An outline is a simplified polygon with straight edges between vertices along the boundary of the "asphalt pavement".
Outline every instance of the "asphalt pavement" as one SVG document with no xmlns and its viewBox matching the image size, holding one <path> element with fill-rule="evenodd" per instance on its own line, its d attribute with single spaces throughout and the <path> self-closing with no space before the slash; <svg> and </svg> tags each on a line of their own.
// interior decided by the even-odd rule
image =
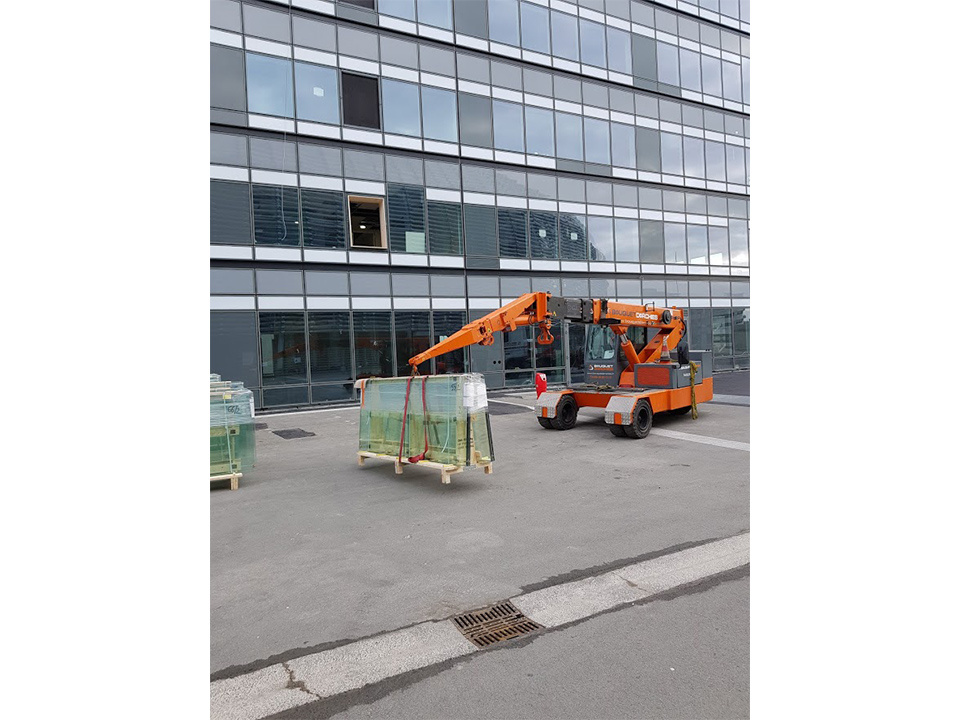
<svg viewBox="0 0 960 720">
<path fill-rule="evenodd" d="M 428 621 L 446 622 L 453 615 L 489 605 L 537 587 L 596 572 L 611 565 L 749 531 L 749 407 L 702 403 L 699 417 L 657 418 L 652 435 L 642 441 L 613 437 L 603 424 L 600 411 L 582 410 L 578 426 L 566 433 L 542 429 L 528 411 L 531 395 L 491 398 L 491 420 L 496 450 L 493 475 L 469 469 L 442 486 L 437 471 L 410 466 L 398 476 L 390 463 L 370 461 L 361 469 L 356 462 L 358 408 L 343 408 L 259 417 L 257 466 L 245 474 L 237 491 L 214 489 L 211 494 L 211 680 L 235 678 L 363 638 Z M 539 669 L 538 693 L 552 697 L 539 716 L 522 704 L 489 705 L 489 717 L 633 717 L 618 704 L 598 705 L 590 698 L 605 676 L 624 693 L 632 676 L 638 693 L 667 700 L 671 692 L 646 673 L 646 655 L 626 652 L 609 670 L 608 640 L 616 634 L 601 617 L 550 633 L 550 643 L 567 643 L 566 634 L 599 623 L 596 635 L 572 636 L 571 648 L 579 648 L 586 686 L 571 687 L 544 644 L 548 635 L 514 650 Z M 722 672 L 686 654 L 690 674 L 686 683 L 689 704 L 671 700 L 681 717 L 745 717 L 746 670 L 715 687 L 713 677 Z M 747 664 L 745 617 L 747 602 L 746 580 L 739 580 L 741 592 L 701 611 L 719 628 L 715 639 L 738 661 L 723 660 L 731 673 Z M 418 682 L 377 699 L 376 717 L 470 717 L 459 705 L 435 715 L 421 712 L 432 701 Z M 677 644 L 677 652 L 700 633 L 698 621 L 679 621 L 659 633 L 630 615 L 623 642 Z M 330 714 L 337 706 L 330 699 L 289 712 Z M 463 667 L 483 669 L 499 651 L 472 657 Z M 274 430 L 304 429 L 306 436 L 284 440 Z M 610 613 L 649 613 L 656 602 Z M 711 595 L 705 592 L 684 601 L 698 607 Z M 636 706 L 658 716 L 657 700 Z M 457 670 L 447 668 L 433 679 L 456 677 Z M 412 692 L 410 705 L 389 703 Z M 718 714 L 696 715 L 704 708 L 716 708 Z M 371 707 L 357 701 L 340 709 Z M 511 697 L 523 696 L 522 683 Z"/>
</svg>

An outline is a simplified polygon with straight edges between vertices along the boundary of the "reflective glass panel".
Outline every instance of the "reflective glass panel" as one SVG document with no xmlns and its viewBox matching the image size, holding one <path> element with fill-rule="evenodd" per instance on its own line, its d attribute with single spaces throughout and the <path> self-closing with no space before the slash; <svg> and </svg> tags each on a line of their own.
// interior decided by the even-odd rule
<svg viewBox="0 0 960 720">
<path fill-rule="evenodd" d="M 677 46 L 661 42 L 657 42 L 657 60 L 658 80 L 663 83 L 680 86 L 680 73 L 678 51 Z"/>
<path fill-rule="evenodd" d="M 497 100 L 493 100 L 494 145 L 497 149 L 516 152 L 524 152 L 524 142 L 523 105 Z"/>
<path fill-rule="evenodd" d="M 394 377 L 393 344 L 391 334 L 391 312 L 353 312 L 353 320 L 357 378 L 374 377 Z"/>
<path fill-rule="evenodd" d="M 589 216 L 588 221 L 590 260 L 614 262 L 613 218 L 596 216 Z"/>
<path fill-rule="evenodd" d="M 293 118 L 294 112 L 292 65 L 289 60 L 250 53 L 246 53 L 246 60 L 248 110 L 253 113 Z"/>
<path fill-rule="evenodd" d="M 573 61 L 579 61 L 578 17 L 556 11 L 551 11 L 551 25 L 553 54 L 558 57 Z"/>
<path fill-rule="evenodd" d="M 742 147 L 731 145 L 726 145 L 726 158 L 727 180 L 729 183 L 746 184 L 744 150 Z"/>
<path fill-rule="evenodd" d="M 630 34 L 622 30 L 608 26 L 606 29 L 608 65 L 610 70 L 628 75 L 632 73 L 632 55 Z"/>
<path fill-rule="evenodd" d="M 330 124 L 339 124 L 339 101 L 337 85 L 337 73 L 335 69 L 299 62 L 295 63 L 297 118 Z"/>
<path fill-rule="evenodd" d="M 722 71 L 724 98 L 736 102 L 740 102 L 742 98 L 742 86 L 740 74 L 740 66 L 732 62 L 722 61 Z"/>
<path fill-rule="evenodd" d="M 747 229 L 747 222 L 743 220 L 737 220 L 731 219 L 728 224 L 731 264 L 735 266 L 749 266 L 749 259 Z"/>
<path fill-rule="evenodd" d="M 583 117 L 557 112 L 556 116 L 557 158 L 583 161 Z"/>
<path fill-rule="evenodd" d="M 574 215 L 563 213 L 559 215 L 560 258 L 564 260 L 586 260 L 586 217 L 582 215 Z"/>
<path fill-rule="evenodd" d="M 636 127 L 615 123 L 610 123 L 611 134 L 613 166 L 633 169 L 637 168 L 636 157 Z"/>
<path fill-rule="evenodd" d="M 664 245 L 663 222 L 654 220 L 640 220 L 641 238 L 641 263 L 664 263 Z"/>
<path fill-rule="evenodd" d="M 427 203 L 428 217 L 429 252 L 436 254 L 451 255 L 463 255 L 461 207 L 459 203 L 448 203 L 431 201 Z"/>
<path fill-rule="evenodd" d="M 703 93 L 722 98 L 721 69 L 721 63 L 720 59 L 705 55 L 701 55 Z"/>
<path fill-rule="evenodd" d="M 684 167 L 686 176 L 696 178 L 703 178 L 705 174 L 704 161 L 704 141 L 698 138 L 683 136 L 683 149 Z"/>
<path fill-rule="evenodd" d="M 537 211 L 531 211 L 529 218 L 530 238 L 531 258 L 558 259 L 557 217 L 556 213 Z"/>
<path fill-rule="evenodd" d="M 305 342 L 305 324 L 303 312 L 282 313 L 276 312 L 259 312 L 261 356 L 261 372 L 263 386 L 307 383 L 307 350 Z"/>
<path fill-rule="evenodd" d="M 383 108 L 383 128 L 386 133 L 419 137 L 421 135 L 419 85 L 392 80 L 384 78 L 382 82 Z"/>
<path fill-rule="evenodd" d="M 708 260 L 707 233 L 707 227 L 702 225 L 695 225 L 691 224 L 687 226 L 687 243 L 689 260 L 689 264 L 706 265 Z"/>
<path fill-rule="evenodd" d="M 701 82 L 700 53 L 683 48 L 679 48 L 680 62 L 680 67 L 681 87 L 685 89 L 697 92 L 701 92 Z"/>
<path fill-rule="evenodd" d="M 639 221 L 631 219 L 623 219 L 617 218 L 615 222 L 616 258 L 617 262 L 633 262 L 635 263 L 639 261 L 639 248 L 640 244 L 639 235 Z"/>
<path fill-rule="evenodd" d="M 458 142 L 456 94 L 452 91 L 425 86 L 421 86 L 423 113 L 423 134 L 425 138 L 439 141 Z"/>
<path fill-rule="evenodd" d="M 489 0 L 488 7 L 489 34 L 491 40 L 505 44 L 515 46 L 520 46 L 520 34 L 519 5 L 517 0 Z"/>
<path fill-rule="evenodd" d="M 525 106 L 526 147 L 529 154 L 550 157 L 555 157 L 554 138 L 554 124 L 553 111 L 532 106 Z"/>
<path fill-rule="evenodd" d="M 531 3 L 521 2 L 520 4 L 522 47 L 527 50 L 548 54 L 550 53 L 549 23 L 549 9 Z"/>
<path fill-rule="evenodd" d="M 588 162 L 609 165 L 611 164 L 610 147 L 610 125 L 607 121 L 586 117 L 584 119 L 585 160 Z"/>
<path fill-rule="evenodd" d="M 706 176 L 708 180 L 723 182 L 726 180 L 725 163 L 725 151 L 723 143 L 711 141 L 705 141 L 706 167 Z"/>
<path fill-rule="evenodd" d="M 352 380 L 352 367 L 349 312 L 308 312 L 311 383 L 317 383 L 344 380 Z"/>
<path fill-rule="evenodd" d="M 516 209 L 501 209 L 497 211 L 500 256 L 508 258 L 526 258 L 528 254 L 527 227 L 527 211 Z"/>
<path fill-rule="evenodd" d="M 710 259 L 710 265 L 729 265 L 729 255 L 728 234 L 727 227 L 711 226 L 708 228 Z"/>
<path fill-rule="evenodd" d="M 586 64 L 601 68 L 606 68 L 605 26 L 580 18 L 580 34 L 582 62 Z"/>
<path fill-rule="evenodd" d="M 412 369 L 408 362 L 409 358 L 426 351 L 431 345 L 429 325 L 430 315 L 429 311 L 411 312 L 401 312 L 397 311 L 394 318 L 397 349 L 398 375 L 403 376 L 409 375 Z M 429 369 L 429 363 L 425 363 L 424 371 Z"/>
<path fill-rule="evenodd" d="M 679 175 L 683 175 L 683 163 L 682 140 L 681 136 L 669 133 L 661 133 L 661 156 L 662 172 L 668 174 Z"/>
<path fill-rule="evenodd" d="M 685 225 L 677 223 L 664 223 L 665 263 L 673 263 L 686 264 L 686 238 Z"/>
<path fill-rule="evenodd" d="M 445 29 L 452 30 L 453 23 L 452 0 L 417 0 L 417 5 L 418 21 L 421 23 Z"/>
</svg>

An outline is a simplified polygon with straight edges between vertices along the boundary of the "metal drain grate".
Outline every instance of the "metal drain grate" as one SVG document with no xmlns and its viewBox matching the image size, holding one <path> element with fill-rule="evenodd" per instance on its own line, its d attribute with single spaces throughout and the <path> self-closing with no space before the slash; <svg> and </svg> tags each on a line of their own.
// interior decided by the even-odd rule
<svg viewBox="0 0 960 720">
<path fill-rule="evenodd" d="M 292 429 L 274 430 L 273 433 L 284 439 L 292 439 L 315 436 L 315 433 L 303 430 L 299 428 Z"/>
<path fill-rule="evenodd" d="M 463 614 L 452 619 L 454 623 L 467 639 L 482 648 L 533 632 L 543 627 L 526 616 L 508 601 L 487 608 Z"/>
</svg>

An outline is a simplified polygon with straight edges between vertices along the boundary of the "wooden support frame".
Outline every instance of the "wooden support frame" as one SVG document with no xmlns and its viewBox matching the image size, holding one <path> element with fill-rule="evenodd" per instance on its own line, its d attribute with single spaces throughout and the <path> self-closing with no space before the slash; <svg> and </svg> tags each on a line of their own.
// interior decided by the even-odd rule
<svg viewBox="0 0 960 720">
<path fill-rule="evenodd" d="M 228 474 L 214 475 L 210 476 L 211 482 L 226 480 L 230 480 L 230 490 L 238 490 L 239 480 L 243 475 L 243 473 L 237 472 Z"/>
</svg>

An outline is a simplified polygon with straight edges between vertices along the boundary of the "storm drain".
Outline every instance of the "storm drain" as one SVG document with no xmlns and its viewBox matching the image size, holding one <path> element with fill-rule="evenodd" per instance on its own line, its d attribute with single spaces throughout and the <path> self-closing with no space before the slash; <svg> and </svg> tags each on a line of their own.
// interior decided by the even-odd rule
<svg viewBox="0 0 960 720">
<path fill-rule="evenodd" d="M 454 617 L 453 621 L 466 638 L 482 649 L 500 642 L 531 633 L 543 627 L 526 616 L 508 601 L 487 608 L 467 613 Z"/>
<path fill-rule="evenodd" d="M 315 436 L 315 433 L 303 430 L 298 428 L 290 429 L 274 430 L 273 433 L 284 439 L 292 439 Z"/>
</svg>

